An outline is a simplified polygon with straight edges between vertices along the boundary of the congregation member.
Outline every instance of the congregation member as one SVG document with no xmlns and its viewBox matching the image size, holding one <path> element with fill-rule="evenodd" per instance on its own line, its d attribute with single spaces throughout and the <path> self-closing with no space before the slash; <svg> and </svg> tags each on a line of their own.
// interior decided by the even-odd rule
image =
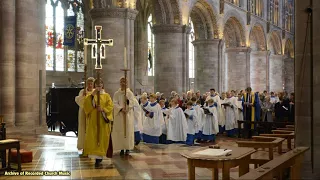
<svg viewBox="0 0 320 180">
<path fill-rule="evenodd" d="M 206 141 L 207 142 L 214 142 L 215 140 L 215 135 L 219 133 L 218 118 L 217 118 L 218 116 L 216 104 L 213 99 L 209 99 L 207 102 L 208 106 L 205 111 L 205 117 L 203 125 L 202 140 Z"/>
<path fill-rule="evenodd" d="M 193 103 L 194 102 L 190 101 L 186 103 L 187 109 L 183 112 L 187 115 L 186 116 L 188 127 L 187 137 L 186 144 L 191 146 L 194 145 L 194 138 L 196 131 L 197 127 L 198 119 L 197 113 L 193 106 Z"/>
<path fill-rule="evenodd" d="M 266 95 L 264 103 L 263 101 L 261 105 L 262 111 L 262 122 L 273 122 L 273 119 L 272 114 L 274 110 L 274 104 L 270 102 L 270 98 L 271 97 L 267 96 Z"/>
<path fill-rule="evenodd" d="M 227 97 L 224 104 L 226 116 L 226 121 L 225 128 L 228 137 L 233 137 L 235 132 L 236 122 L 237 104 L 236 106 L 237 102 L 236 99 L 233 97 L 232 97 L 231 93 L 228 92 L 226 93 Z"/>
<path fill-rule="evenodd" d="M 289 110 L 288 114 L 289 113 L 288 117 L 288 121 L 291 122 L 295 122 L 295 108 L 294 97 L 294 93 L 292 93 L 290 94 L 289 105 Z"/>
<path fill-rule="evenodd" d="M 255 120 L 255 96 L 253 92 L 252 94 L 252 90 L 251 87 L 247 87 L 249 88 L 246 88 L 246 93 L 243 94 L 243 112 L 244 120 L 248 122 L 254 122 Z M 244 125 L 245 130 L 248 134 L 247 135 L 248 138 L 251 138 L 252 134 L 252 132 L 255 126 L 250 124 L 251 123 L 245 123 L 245 127 Z"/>
<path fill-rule="evenodd" d="M 256 121 L 260 121 L 261 117 L 261 104 L 260 99 L 259 92 L 256 92 L 255 95 L 255 119 Z"/>
<path fill-rule="evenodd" d="M 120 151 L 120 155 L 129 155 L 131 149 L 132 151 L 135 143 L 134 136 L 134 107 L 139 106 L 138 101 L 136 101 L 135 96 L 127 86 L 127 81 L 123 76 L 120 80 L 120 88 L 115 92 L 113 97 L 114 107 L 114 121 L 113 125 L 112 138 L 114 151 Z M 125 93 L 126 90 L 126 95 Z"/>
<path fill-rule="evenodd" d="M 183 111 L 179 106 L 179 104 L 178 99 L 172 99 L 170 103 L 171 107 L 167 113 L 168 118 L 167 135 L 167 142 L 170 143 L 185 143 L 187 138 L 188 126 L 187 121 L 185 115 Z"/>
<path fill-rule="evenodd" d="M 275 102 L 274 109 L 276 121 L 280 122 L 284 122 L 285 121 L 285 117 L 287 117 L 287 115 L 289 108 L 289 103 L 285 101 L 284 102 L 283 95 L 282 93 L 279 93 L 279 100 L 276 104 Z"/>
<path fill-rule="evenodd" d="M 163 121 L 163 114 L 160 105 L 156 102 L 156 98 L 157 98 L 155 94 L 151 94 L 149 97 L 150 102 L 148 101 L 146 97 L 142 97 L 141 100 L 142 104 L 142 108 L 144 112 L 145 117 L 143 123 L 143 135 L 142 137 L 144 142 L 147 143 L 159 144 L 159 137 L 160 137 L 162 133 L 161 126 Z"/>
<path fill-rule="evenodd" d="M 109 94 L 104 91 L 104 85 L 102 80 L 100 78 L 99 82 L 95 79 L 94 86 L 95 90 L 90 94 L 86 95 L 84 102 L 84 110 L 87 117 L 87 122 L 85 140 L 85 149 L 87 154 L 89 158 L 95 158 L 95 167 L 100 167 L 103 157 L 107 155 L 111 159 L 113 150 L 112 149 L 111 126 L 111 121 L 113 121 L 113 103 L 111 98 Z M 98 98 L 97 94 L 100 93 L 100 105 L 98 105 Z"/>
<path fill-rule="evenodd" d="M 84 144 L 85 142 L 86 121 L 86 115 L 83 108 L 84 102 L 86 96 L 91 94 L 93 90 L 95 78 L 91 77 L 86 80 L 86 89 L 87 90 L 83 89 L 79 92 L 79 95 L 75 97 L 75 101 L 78 105 L 79 106 L 78 119 L 78 134 L 77 147 L 79 151 L 82 151 L 82 155 L 81 153 L 80 157 L 86 157 L 87 155 L 84 148 L 85 146 Z"/>
</svg>

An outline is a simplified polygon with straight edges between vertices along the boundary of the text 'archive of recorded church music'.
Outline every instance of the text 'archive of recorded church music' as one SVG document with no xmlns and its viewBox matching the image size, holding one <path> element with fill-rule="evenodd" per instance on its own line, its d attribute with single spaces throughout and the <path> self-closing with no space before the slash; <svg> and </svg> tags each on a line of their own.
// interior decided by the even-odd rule
<svg viewBox="0 0 320 180">
<path fill-rule="evenodd" d="M 69 171 L 23 171 L 19 172 L 11 171 L 6 171 L 5 174 L 7 176 L 71 176 L 71 172 Z"/>
</svg>

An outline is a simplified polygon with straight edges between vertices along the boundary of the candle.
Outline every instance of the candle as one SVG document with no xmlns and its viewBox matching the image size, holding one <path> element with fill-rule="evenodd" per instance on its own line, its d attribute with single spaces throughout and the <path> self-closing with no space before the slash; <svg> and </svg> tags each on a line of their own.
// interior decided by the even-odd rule
<svg viewBox="0 0 320 180">
<path fill-rule="evenodd" d="M 84 45 L 84 63 L 86 66 L 87 62 L 87 47 L 88 46 Z"/>
<path fill-rule="evenodd" d="M 127 69 L 127 61 L 126 54 L 127 56 L 126 50 L 126 46 L 124 49 L 124 68 Z"/>
</svg>

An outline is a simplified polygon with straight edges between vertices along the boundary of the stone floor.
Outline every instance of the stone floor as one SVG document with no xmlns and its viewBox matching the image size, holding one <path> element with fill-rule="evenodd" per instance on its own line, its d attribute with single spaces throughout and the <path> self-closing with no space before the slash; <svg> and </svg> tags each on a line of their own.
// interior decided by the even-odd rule
<svg viewBox="0 0 320 180">
<path fill-rule="evenodd" d="M 173 144 L 167 145 L 156 145 L 140 143 L 130 155 L 125 157 L 120 157 L 117 152 L 111 160 L 107 159 L 103 160 L 103 167 L 99 169 L 94 169 L 94 160 L 87 158 L 79 158 L 76 146 L 77 142 L 77 137 L 67 137 L 56 135 L 31 136 L 19 134 L 8 135 L 8 138 L 17 138 L 21 140 L 21 149 L 33 151 L 33 162 L 21 164 L 24 171 L 70 171 L 71 176 L 0 176 L 0 179 L 140 179 L 187 179 L 187 161 L 179 154 L 199 147 L 199 146 L 188 147 L 184 145 Z M 204 168 L 196 168 L 196 179 L 211 179 L 212 170 Z M 224 146 L 236 146 L 235 139 L 227 138 L 223 136 L 219 136 L 215 143 Z M 232 179 L 238 177 L 238 168 L 232 168 L 230 174 Z M 256 156 L 267 158 L 269 154 L 261 150 L 254 155 Z M 201 146 L 206 146 L 210 144 L 201 144 Z M 278 156 L 275 151 L 275 156 Z M 284 150 L 286 146 L 284 143 Z"/>
</svg>

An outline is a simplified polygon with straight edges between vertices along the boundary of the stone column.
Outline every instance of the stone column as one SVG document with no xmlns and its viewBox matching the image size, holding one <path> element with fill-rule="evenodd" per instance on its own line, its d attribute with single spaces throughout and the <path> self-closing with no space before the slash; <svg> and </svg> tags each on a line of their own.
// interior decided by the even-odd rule
<svg viewBox="0 0 320 180">
<path fill-rule="evenodd" d="M 179 25 L 171 25 L 166 24 L 162 25 L 153 25 L 153 31 L 155 38 L 155 70 L 154 83 L 155 91 L 158 92 L 164 93 L 165 96 L 169 96 L 171 91 L 175 91 L 178 93 L 186 92 L 187 88 L 187 84 L 186 80 L 188 77 L 188 73 L 186 68 L 186 64 L 188 60 L 186 56 L 186 42 L 188 27 Z"/>
<path fill-rule="evenodd" d="M 250 77 L 251 87 L 254 92 L 258 92 L 256 91 L 263 92 L 267 87 L 267 56 L 268 51 L 252 51 L 250 55 Z"/>
<path fill-rule="evenodd" d="M 145 17 L 145 13 L 140 12 L 137 16 L 135 23 L 135 27 L 134 34 L 135 34 L 134 39 L 135 46 L 134 47 L 134 54 L 135 70 L 134 68 L 135 76 L 135 89 L 144 89 L 143 87 L 148 85 L 148 33 L 147 29 L 148 25 L 147 19 L 148 21 L 148 17 Z M 146 12 L 146 9 L 141 10 Z"/>
<path fill-rule="evenodd" d="M 43 124 L 42 128 L 46 127 L 45 120 L 45 78 L 46 74 L 45 65 L 45 29 L 44 25 L 45 21 L 45 1 L 33 0 L 20 0 L 16 2 L 16 18 L 15 20 L 17 25 L 16 28 L 16 83 L 15 90 L 16 88 L 16 126 L 29 131 L 29 132 L 33 130 L 40 131 L 39 126 Z M 42 129 L 43 132 L 46 129 Z"/>
<path fill-rule="evenodd" d="M 283 89 L 289 93 L 294 92 L 294 59 L 289 57 L 284 59 L 284 69 L 283 67 L 284 71 L 283 73 L 284 79 L 284 86 L 285 84 L 284 88 L 286 89 Z"/>
<path fill-rule="evenodd" d="M 0 55 L 1 53 L 0 60 L 0 115 L 4 115 L 4 120 L 9 127 L 15 125 L 15 0 L 1 0 L 0 3 L 0 28 L 1 26 L 0 35 Z"/>
<path fill-rule="evenodd" d="M 228 48 L 225 53 L 226 59 L 227 78 L 226 91 L 235 90 L 244 90 L 249 84 L 250 86 L 250 48 L 244 47 L 238 47 L 234 48 Z"/>
<path fill-rule="evenodd" d="M 302 169 L 302 179 L 320 179 L 320 163 L 319 159 L 320 155 L 320 113 L 319 109 L 320 105 L 320 70 L 320 51 L 319 53 L 320 45 L 320 35 L 318 32 L 320 28 L 320 24 L 319 20 L 320 14 L 320 1 L 313 1 L 312 9 L 312 23 L 309 19 L 310 23 L 306 23 L 308 16 L 305 10 L 310 6 L 309 1 L 304 1 L 296 0 L 295 5 L 295 72 L 295 145 L 298 146 L 310 147 L 310 150 L 306 153 L 303 164 L 301 165 Z M 306 31 L 308 24 L 310 31 L 312 28 L 313 34 L 311 31 L 308 32 L 307 41 L 305 41 Z M 313 54 L 311 54 L 311 47 L 313 50 Z"/>
<path fill-rule="evenodd" d="M 272 54 L 270 55 L 269 66 L 269 76 L 270 88 L 270 92 L 278 92 L 283 91 L 283 55 L 276 55 Z"/>
<path fill-rule="evenodd" d="M 200 90 L 200 92 L 208 92 L 210 88 L 215 88 L 218 92 L 219 84 L 218 78 L 219 76 L 219 71 L 218 67 L 219 63 L 219 44 L 220 40 L 218 39 L 212 39 L 210 40 L 196 40 L 193 42 L 195 49 L 195 88 L 196 90 Z"/>
<path fill-rule="evenodd" d="M 119 82 L 120 78 L 124 76 L 124 72 L 120 70 L 124 68 L 124 46 L 127 50 L 127 67 L 131 69 L 128 73 L 128 77 L 129 88 L 134 88 L 134 32 L 134 20 L 137 14 L 137 11 L 125 8 L 115 8 L 95 7 L 90 11 L 93 27 L 92 33 L 95 34 L 95 29 L 93 28 L 97 25 L 101 25 L 103 29 L 102 32 L 102 39 L 114 39 L 114 47 L 106 47 L 106 59 L 102 59 L 102 63 L 103 69 L 102 78 L 104 82 L 106 91 L 112 96 L 120 87 Z"/>
</svg>

